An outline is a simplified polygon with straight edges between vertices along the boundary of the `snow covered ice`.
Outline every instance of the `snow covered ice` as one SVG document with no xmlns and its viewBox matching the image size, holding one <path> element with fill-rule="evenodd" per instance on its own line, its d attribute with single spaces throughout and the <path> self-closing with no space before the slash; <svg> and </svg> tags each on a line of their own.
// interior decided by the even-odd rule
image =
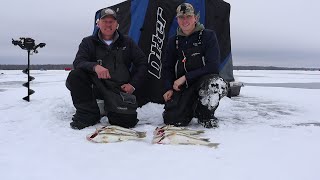
<svg viewBox="0 0 320 180">
<path fill-rule="evenodd" d="M 244 82 L 246 86 L 242 88 L 240 96 L 230 99 L 226 97 L 222 98 L 215 114 L 220 120 L 220 127 L 216 129 L 205 129 L 203 136 L 221 145 L 216 149 L 201 146 L 169 145 L 151 145 L 154 130 L 156 126 L 162 126 L 162 119 L 163 105 L 151 103 L 147 104 L 138 110 L 138 116 L 141 124 L 134 130 L 147 131 L 147 139 L 140 141 L 133 141 L 109 144 L 98 144 L 87 141 L 85 136 L 91 133 L 97 128 L 107 124 L 106 119 L 102 119 L 103 123 L 78 131 L 69 127 L 74 110 L 69 92 L 64 85 L 68 72 L 64 71 L 31 71 L 31 75 L 36 78 L 31 83 L 31 89 L 35 90 L 35 94 L 30 96 L 31 101 L 27 102 L 21 99 L 27 94 L 27 89 L 21 85 L 27 80 L 27 76 L 20 71 L 0 71 L 0 180 L 54 180 L 58 179 L 65 180 L 75 179 L 79 180 L 98 179 L 150 179 L 155 180 L 159 179 L 210 180 L 214 179 L 245 180 L 251 179 L 268 180 L 299 180 L 303 179 L 312 180 L 319 180 L 320 176 L 318 172 L 320 159 L 320 145 L 319 141 L 320 133 L 319 107 L 320 95 L 320 72 L 312 71 L 234 71 L 237 80 Z M 194 119 L 188 127 L 198 130 L 204 130 Z"/>
</svg>

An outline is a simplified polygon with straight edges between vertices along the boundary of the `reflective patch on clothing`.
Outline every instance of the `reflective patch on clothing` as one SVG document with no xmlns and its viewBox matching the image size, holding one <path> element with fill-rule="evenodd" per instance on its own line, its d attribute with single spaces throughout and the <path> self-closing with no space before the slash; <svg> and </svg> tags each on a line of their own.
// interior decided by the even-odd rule
<svg viewBox="0 0 320 180">
<path fill-rule="evenodd" d="M 201 53 L 195 53 L 191 54 L 191 56 L 201 55 L 199 54 Z"/>
</svg>

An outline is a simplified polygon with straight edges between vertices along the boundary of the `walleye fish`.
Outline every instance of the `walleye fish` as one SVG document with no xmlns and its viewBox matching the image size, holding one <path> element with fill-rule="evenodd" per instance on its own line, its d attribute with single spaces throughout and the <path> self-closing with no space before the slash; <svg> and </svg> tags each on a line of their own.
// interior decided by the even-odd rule
<svg viewBox="0 0 320 180">
<path fill-rule="evenodd" d="M 123 135 L 133 136 L 137 136 L 138 138 L 142 138 L 146 137 L 146 132 L 141 132 L 130 129 L 125 128 L 118 126 L 110 125 L 112 126 L 107 126 L 103 127 L 98 130 L 100 134 L 104 134 L 113 133 Z"/>
<path fill-rule="evenodd" d="M 97 143 L 111 143 L 125 141 L 131 140 L 135 140 L 142 139 L 135 136 L 125 135 L 116 134 L 112 133 L 101 134 L 95 133 L 94 134 L 87 136 L 87 140 Z"/>
<path fill-rule="evenodd" d="M 159 128 L 159 127 L 156 128 L 154 132 L 154 135 L 156 135 L 160 134 L 164 132 L 168 133 L 173 132 L 179 132 L 189 135 L 198 135 L 204 133 L 204 131 L 202 130 L 192 130 L 185 127 L 177 127 L 169 125 L 165 125 L 167 126 L 163 126 Z"/>
<path fill-rule="evenodd" d="M 178 132 L 171 132 L 167 133 L 163 133 L 156 136 L 154 136 L 153 141 L 154 145 L 155 143 L 160 144 L 167 144 L 186 145 L 201 145 L 216 148 L 218 147 L 219 143 L 211 143 L 208 138 L 202 138 L 189 135 L 184 133 Z"/>
<path fill-rule="evenodd" d="M 123 141 L 132 140 L 137 140 L 146 137 L 146 132 L 141 132 L 129 129 L 123 128 L 119 126 L 106 126 L 96 130 L 93 134 L 89 134 L 87 137 L 87 140 L 98 143 L 110 143 Z"/>
</svg>

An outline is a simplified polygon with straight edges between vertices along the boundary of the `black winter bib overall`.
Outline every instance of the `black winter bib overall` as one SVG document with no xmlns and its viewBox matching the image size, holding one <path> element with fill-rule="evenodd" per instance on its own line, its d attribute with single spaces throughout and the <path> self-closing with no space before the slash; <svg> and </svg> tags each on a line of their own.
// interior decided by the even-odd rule
<svg viewBox="0 0 320 180">
<path fill-rule="evenodd" d="M 130 80 L 130 73 L 128 68 L 124 62 L 122 55 L 122 48 L 110 49 L 106 47 L 98 46 L 96 50 L 96 54 L 97 62 L 104 67 L 108 69 L 111 77 L 111 79 L 107 79 L 105 80 L 99 79 L 95 76 L 93 81 L 98 90 L 102 96 L 104 100 L 105 108 L 110 124 L 119 125 L 123 127 L 133 127 L 138 123 L 136 109 L 138 107 L 135 96 L 121 91 L 121 85 L 128 83 Z"/>
<path fill-rule="evenodd" d="M 215 109 L 210 110 L 205 106 L 201 104 L 199 97 L 199 90 L 204 88 L 203 85 L 211 79 L 218 76 L 214 74 L 209 74 L 201 77 L 196 81 L 192 84 L 188 84 L 188 81 L 182 88 L 181 86 L 181 91 L 174 91 L 173 96 L 171 101 L 165 103 L 164 111 L 163 115 L 164 123 L 177 126 L 186 126 L 189 124 L 193 117 L 197 117 L 200 122 L 204 121 L 208 121 L 214 117 L 214 113 Z M 183 50 L 179 48 L 178 44 L 179 40 L 177 35 L 176 42 L 176 48 L 178 52 L 177 60 L 175 66 L 175 74 L 177 79 L 184 75 L 188 72 L 201 68 L 205 66 L 205 62 L 204 53 L 201 47 L 202 45 L 201 37 L 202 33 L 200 30 L 198 41 L 193 43 L 193 47 Z"/>
</svg>

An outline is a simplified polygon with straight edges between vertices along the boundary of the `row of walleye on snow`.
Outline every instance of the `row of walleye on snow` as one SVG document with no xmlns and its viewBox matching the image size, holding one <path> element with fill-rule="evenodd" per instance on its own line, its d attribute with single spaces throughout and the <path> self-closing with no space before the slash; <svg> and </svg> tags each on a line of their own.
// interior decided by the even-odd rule
<svg viewBox="0 0 320 180">
<path fill-rule="evenodd" d="M 186 145 L 201 145 L 209 147 L 217 148 L 220 143 L 213 143 L 207 138 L 198 137 L 205 132 L 202 130 L 194 130 L 184 127 L 164 126 L 162 127 L 158 127 L 154 130 L 153 135 L 152 144 L 163 144 Z M 109 125 L 111 126 L 105 126 L 96 130 L 95 132 L 87 136 L 87 140 L 97 143 L 110 143 L 126 141 L 131 140 L 143 140 L 146 136 L 146 132 L 140 132 L 132 129 L 122 128 L 124 127 Z"/>
</svg>

